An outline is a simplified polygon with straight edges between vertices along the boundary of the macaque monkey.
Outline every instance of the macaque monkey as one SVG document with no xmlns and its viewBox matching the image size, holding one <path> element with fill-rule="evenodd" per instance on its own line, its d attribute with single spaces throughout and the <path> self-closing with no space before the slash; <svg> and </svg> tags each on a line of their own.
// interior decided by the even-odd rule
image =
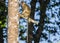
<svg viewBox="0 0 60 43">
<path fill-rule="evenodd" d="M 21 16 L 19 17 L 22 17 L 28 20 L 28 22 L 32 22 L 36 24 L 37 24 L 39 23 L 33 20 L 34 19 L 29 18 L 31 11 L 30 7 L 24 2 L 19 3 L 21 4 L 23 10 L 22 14 L 18 14 Z"/>
<path fill-rule="evenodd" d="M 23 11 L 22 13 L 26 19 L 28 19 L 30 15 L 31 11 L 30 7 L 24 2 L 22 1 L 21 3 Z"/>
</svg>

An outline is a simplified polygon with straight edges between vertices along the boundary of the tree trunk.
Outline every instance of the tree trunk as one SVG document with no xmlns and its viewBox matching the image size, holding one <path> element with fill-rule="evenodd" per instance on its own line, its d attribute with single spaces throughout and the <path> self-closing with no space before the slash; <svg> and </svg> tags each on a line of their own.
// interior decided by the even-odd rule
<svg viewBox="0 0 60 43">
<path fill-rule="evenodd" d="M 32 31 L 34 30 L 33 23 L 28 23 L 28 43 L 32 43 L 33 35 Z M 32 0 L 31 3 L 31 11 L 30 18 L 34 19 L 35 9 L 36 4 L 37 0 Z"/>
<path fill-rule="evenodd" d="M 46 16 L 46 13 L 45 15 L 47 4 L 51 1 L 49 0 L 45 0 L 47 1 L 41 0 L 39 0 L 40 4 L 40 12 L 41 10 L 40 20 L 38 25 L 39 27 L 37 31 L 34 39 L 34 43 L 39 43 L 41 35 L 42 32 L 44 28 L 43 29 L 44 24 L 44 20 Z"/>
<path fill-rule="evenodd" d="M 18 10 L 18 0 L 8 0 L 8 43 L 18 43 L 18 27 L 19 23 Z"/>
</svg>

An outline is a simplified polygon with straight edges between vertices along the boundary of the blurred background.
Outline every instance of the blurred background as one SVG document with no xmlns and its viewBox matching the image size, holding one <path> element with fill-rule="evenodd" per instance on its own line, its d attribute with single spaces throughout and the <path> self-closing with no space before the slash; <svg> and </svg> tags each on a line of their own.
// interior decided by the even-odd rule
<svg viewBox="0 0 60 43">
<path fill-rule="evenodd" d="M 38 43 L 36 42 L 39 41 L 39 43 L 60 43 L 60 0 L 41 0 L 43 1 L 39 0 L 22 0 L 31 8 L 31 12 L 30 17 L 31 18 L 37 21 L 38 22 L 40 23 L 38 25 L 31 23 L 27 23 L 27 20 L 23 19 L 25 18 L 20 18 L 19 23 L 20 23 L 19 26 L 19 38 L 18 36 L 19 40 L 19 43 L 27 43 L 27 37 L 28 35 L 28 41 L 32 42 L 30 43 L 36 43 L 34 42 Z M 8 31 L 7 24 L 7 20 L 8 16 L 7 18 L 8 12 L 8 0 L 0 0 L 0 43 L 7 43 L 7 29 Z M 20 5 L 19 10 L 19 12 L 22 13 L 22 9 Z M 27 30 L 28 30 L 28 34 L 27 35 Z"/>
</svg>

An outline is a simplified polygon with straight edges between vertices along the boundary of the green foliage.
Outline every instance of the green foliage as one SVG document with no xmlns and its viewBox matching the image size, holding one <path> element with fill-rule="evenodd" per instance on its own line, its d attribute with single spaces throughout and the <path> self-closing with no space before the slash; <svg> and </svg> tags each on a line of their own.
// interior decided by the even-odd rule
<svg viewBox="0 0 60 43">
<path fill-rule="evenodd" d="M 7 8 L 5 5 L 5 2 L 0 2 L 0 28 L 4 28 L 6 26 L 5 22 L 6 22 L 7 11 L 4 11 L 8 9 Z"/>
<path fill-rule="evenodd" d="M 26 36 L 24 36 L 24 32 L 25 33 L 27 29 L 25 29 L 23 25 L 20 25 L 19 28 L 20 28 L 20 32 L 19 36 L 22 38 L 19 39 L 24 40 L 26 40 Z"/>
<path fill-rule="evenodd" d="M 6 25 L 7 24 L 1 24 L 1 26 L 3 29 Z"/>
<path fill-rule="evenodd" d="M 0 24 L 2 24 L 2 21 L 0 21 Z"/>
<path fill-rule="evenodd" d="M 0 12 L 4 11 L 4 8 L 2 7 L 0 7 Z"/>
<path fill-rule="evenodd" d="M 24 26 L 20 25 L 19 27 L 20 29 L 24 28 Z"/>
</svg>

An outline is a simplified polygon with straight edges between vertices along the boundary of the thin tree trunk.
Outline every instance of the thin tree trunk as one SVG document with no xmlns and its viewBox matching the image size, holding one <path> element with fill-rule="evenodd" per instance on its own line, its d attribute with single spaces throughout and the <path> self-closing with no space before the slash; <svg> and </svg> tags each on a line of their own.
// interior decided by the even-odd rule
<svg viewBox="0 0 60 43">
<path fill-rule="evenodd" d="M 43 29 L 44 23 L 44 18 L 46 17 L 46 13 L 45 15 L 47 4 L 51 1 L 49 0 L 45 0 L 47 1 L 41 0 L 39 0 L 40 4 L 40 10 L 41 12 L 39 25 L 38 24 L 39 27 L 36 33 L 36 35 L 34 39 L 34 43 L 39 43 L 41 35 L 42 32 L 44 28 Z"/>
<path fill-rule="evenodd" d="M 33 32 L 34 26 L 33 28 L 33 23 L 28 23 L 28 43 L 32 43 L 33 35 L 32 30 Z M 30 18 L 34 19 L 35 9 L 36 4 L 37 0 L 32 0 L 31 3 L 31 11 Z"/>
<path fill-rule="evenodd" d="M 18 10 L 18 0 L 8 0 L 8 43 L 18 43 L 18 27 L 19 23 Z"/>
</svg>

